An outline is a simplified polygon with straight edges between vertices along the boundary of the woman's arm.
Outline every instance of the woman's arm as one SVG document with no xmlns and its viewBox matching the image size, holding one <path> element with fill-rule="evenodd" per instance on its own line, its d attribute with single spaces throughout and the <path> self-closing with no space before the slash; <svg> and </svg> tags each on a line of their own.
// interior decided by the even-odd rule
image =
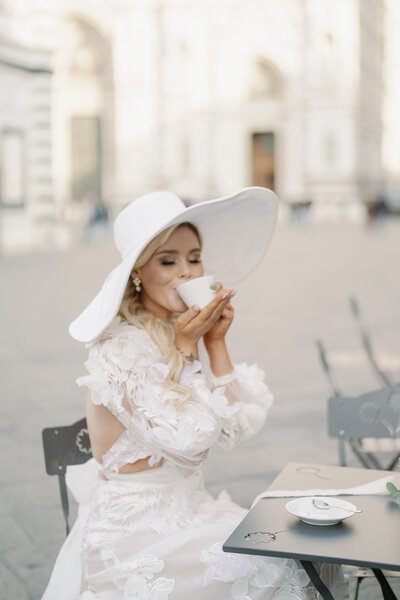
<svg viewBox="0 0 400 600">
<path fill-rule="evenodd" d="M 211 370 L 215 377 L 220 377 L 229 374 L 233 372 L 233 366 L 227 348 L 225 339 L 224 338 L 220 340 L 205 342 L 205 346 L 209 357 Z"/>
</svg>

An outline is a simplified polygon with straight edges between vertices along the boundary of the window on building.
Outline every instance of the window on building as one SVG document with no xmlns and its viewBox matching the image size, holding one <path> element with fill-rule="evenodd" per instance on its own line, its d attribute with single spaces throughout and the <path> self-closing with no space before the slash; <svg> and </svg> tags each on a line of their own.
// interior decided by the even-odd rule
<svg viewBox="0 0 400 600">
<path fill-rule="evenodd" d="M 25 152 L 25 139 L 23 131 L 18 129 L 7 128 L 0 131 L 0 201 L 3 206 L 10 207 L 20 207 L 24 206 L 25 200 L 25 181 L 26 177 L 24 156 Z"/>
<path fill-rule="evenodd" d="M 95 204 L 101 201 L 101 122 L 98 116 L 86 117 L 71 117 L 71 185 L 72 197 L 74 201 L 88 201 Z"/>
</svg>

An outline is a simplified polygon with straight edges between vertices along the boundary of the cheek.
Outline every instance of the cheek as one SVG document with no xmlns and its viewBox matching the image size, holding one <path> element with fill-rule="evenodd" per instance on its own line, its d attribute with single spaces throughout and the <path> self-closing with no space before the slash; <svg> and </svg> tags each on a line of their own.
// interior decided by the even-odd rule
<svg viewBox="0 0 400 600">
<path fill-rule="evenodd" d="M 171 275 L 164 269 L 155 267 L 150 269 L 149 269 L 144 273 L 142 273 L 142 282 L 144 290 L 149 294 L 152 295 L 156 294 L 157 295 L 161 293 L 165 290 L 165 286 L 169 283 L 171 279 Z"/>
</svg>

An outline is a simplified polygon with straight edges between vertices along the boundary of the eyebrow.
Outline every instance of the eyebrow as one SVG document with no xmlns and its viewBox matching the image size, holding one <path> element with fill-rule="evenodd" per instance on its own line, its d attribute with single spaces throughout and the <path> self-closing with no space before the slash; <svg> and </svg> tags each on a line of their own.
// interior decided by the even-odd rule
<svg viewBox="0 0 400 600">
<path fill-rule="evenodd" d="M 162 250 L 157 252 L 156 251 L 156 255 L 165 254 L 171 254 L 175 255 L 179 254 L 179 251 L 175 250 Z M 193 252 L 199 252 L 202 250 L 199 248 L 194 248 L 189 251 L 189 254 Z"/>
</svg>

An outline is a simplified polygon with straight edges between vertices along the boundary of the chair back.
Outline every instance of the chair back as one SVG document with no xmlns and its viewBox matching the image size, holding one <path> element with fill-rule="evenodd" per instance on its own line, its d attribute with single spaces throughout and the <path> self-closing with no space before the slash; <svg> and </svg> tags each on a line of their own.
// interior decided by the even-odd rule
<svg viewBox="0 0 400 600">
<path fill-rule="evenodd" d="M 48 475 L 58 475 L 61 501 L 62 508 L 66 525 L 67 536 L 70 530 L 68 519 L 69 519 L 69 507 L 68 496 L 65 479 L 66 467 L 69 465 L 83 464 L 92 457 L 90 442 L 87 426 L 86 417 L 69 426 L 53 427 L 43 429 L 42 434 L 46 471 Z"/>
<path fill-rule="evenodd" d="M 330 437 L 341 437 L 345 439 L 354 438 L 400 438 L 400 386 L 377 390 L 355 397 L 347 397 L 339 396 L 331 397 L 328 402 L 328 428 Z"/>
<path fill-rule="evenodd" d="M 400 386 L 396 386 L 373 391 L 356 397 L 335 396 L 328 399 L 328 432 L 330 436 L 338 438 L 339 448 L 339 461 L 342 466 L 346 466 L 345 442 L 348 442 L 353 452 L 365 467 L 370 468 L 391 470 L 395 468 L 400 458 Z M 377 442 L 380 438 L 391 439 L 391 445 L 389 452 L 394 454 L 388 466 L 384 467 L 378 458 L 379 446 Z"/>
</svg>

